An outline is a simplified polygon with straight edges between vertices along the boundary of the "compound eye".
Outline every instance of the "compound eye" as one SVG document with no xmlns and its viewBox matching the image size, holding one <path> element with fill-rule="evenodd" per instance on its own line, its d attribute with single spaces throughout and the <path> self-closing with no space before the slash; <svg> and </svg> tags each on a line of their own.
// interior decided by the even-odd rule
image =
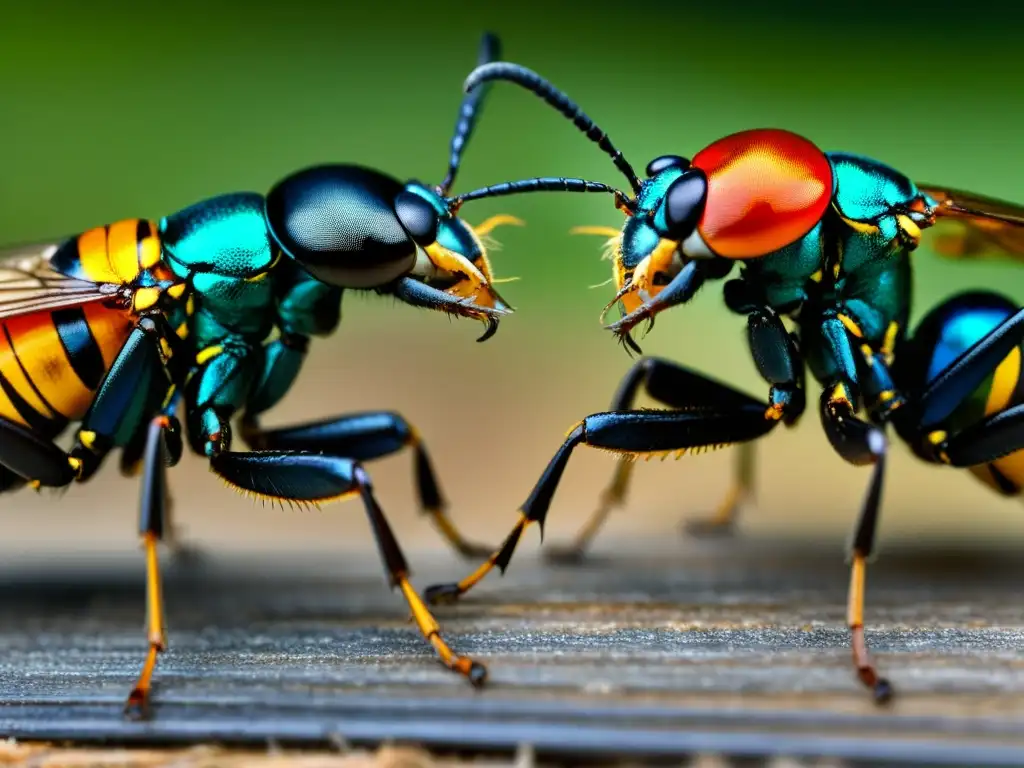
<svg viewBox="0 0 1024 768">
<path fill-rule="evenodd" d="M 646 173 L 648 177 L 653 177 L 665 170 L 676 167 L 684 169 L 690 167 L 690 160 L 684 157 L 675 155 L 665 155 L 654 159 L 648 165 L 646 169 Z"/>
<path fill-rule="evenodd" d="M 415 243 L 421 246 L 426 246 L 436 241 L 438 229 L 438 214 L 431 204 L 415 193 L 404 191 L 397 196 L 395 203 L 395 210 L 400 222 Z"/>
<path fill-rule="evenodd" d="M 706 178 L 701 171 L 692 168 L 673 182 L 666 192 L 664 205 L 669 237 L 674 240 L 684 240 L 695 228 L 704 210 L 708 187 Z"/>
</svg>

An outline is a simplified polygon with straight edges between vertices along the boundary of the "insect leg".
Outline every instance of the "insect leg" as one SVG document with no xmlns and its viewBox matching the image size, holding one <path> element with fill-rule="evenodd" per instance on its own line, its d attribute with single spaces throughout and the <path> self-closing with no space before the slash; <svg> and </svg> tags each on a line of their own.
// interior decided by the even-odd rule
<svg viewBox="0 0 1024 768">
<path fill-rule="evenodd" d="M 826 318 L 823 324 L 823 337 L 829 345 L 838 366 L 835 382 L 823 391 L 820 401 L 820 415 L 825 433 L 836 452 L 849 463 L 856 465 L 873 465 L 871 477 L 851 543 L 851 578 L 848 595 L 848 624 L 851 634 L 851 650 L 858 677 L 873 693 L 877 702 L 887 701 L 892 695 L 892 687 L 886 678 L 879 676 L 871 660 L 864 634 L 864 613 L 866 562 L 873 549 L 883 483 L 887 441 L 883 430 L 862 420 L 855 415 L 855 388 L 857 381 L 854 359 L 849 337 L 838 318 Z"/>
<path fill-rule="evenodd" d="M 146 559 L 147 589 L 147 634 L 149 647 L 141 673 L 125 704 L 125 714 L 134 719 L 148 719 L 150 707 L 151 681 L 158 655 L 166 649 L 166 641 L 161 578 L 157 550 L 157 546 L 163 539 L 168 526 L 167 511 L 168 494 L 166 472 L 167 466 L 173 466 L 180 459 L 182 446 L 179 426 L 174 416 L 160 415 L 149 422 L 143 462 L 143 473 L 140 506 L 139 532 Z"/>
<path fill-rule="evenodd" d="M 401 589 L 419 629 L 446 665 L 464 675 L 475 685 L 483 684 L 487 668 L 471 659 L 456 655 L 441 637 L 439 626 L 409 581 L 409 568 L 395 537 L 374 495 L 369 476 L 357 460 L 328 453 L 292 450 L 271 450 L 247 452 L 231 452 L 231 434 L 229 418 L 247 402 L 253 380 L 259 373 L 252 349 L 241 340 L 233 340 L 207 352 L 201 351 L 202 364 L 191 378 L 186 394 L 189 439 L 195 449 L 208 456 L 211 470 L 229 485 L 245 494 L 274 502 L 306 504 L 315 504 L 359 495 L 362 500 L 391 584 Z"/>
<path fill-rule="evenodd" d="M 703 386 L 722 387 L 720 405 L 697 407 L 683 411 L 626 411 L 597 413 L 587 417 L 573 428 L 548 464 L 527 500 L 520 509 L 520 517 L 500 549 L 475 571 L 460 582 L 433 586 L 425 592 L 429 602 L 451 601 L 466 593 L 496 566 L 503 573 L 507 568 L 522 534 L 529 525 L 537 523 L 541 531 L 553 496 L 574 448 L 579 445 L 587 445 L 631 456 L 680 455 L 693 449 L 705 449 L 759 438 L 771 430 L 779 421 L 766 416 L 766 404 L 705 378 Z"/>
<path fill-rule="evenodd" d="M 762 378 L 770 385 L 769 400 L 769 417 L 778 419 L 789 425 L 795 424 L 804 412 L 805 406 L 804 362 L 794 336 L 787 331 L 778 313 L 765 305 L 747 310 L 747 338 L 752 357 Z M 748 442 L 740 444 L 736 453 L 732 484 L 716 511 L 708 518 L 691 520 L 686 523 L 686 530 L 692 534 L 700 535 L 732 533 L 740 508 L 754 500 L 755 444 Z"/>
<path fill-rule="evenodd" d="M 468 542 L 462 535 L 448 516 L 444 499 L 428 452 L 419 432 L 400 415 L 392 412 L 364 412 L 292 427 L 264 431 L 251 421 L 243 426 L 243 439 L 255 450 L 311 451 L 346 457 L 361 461 L 367 461 L 390 455 L 408 447 L 413 449 L 416 482 L 422 510 L 429 515 L 442 535 L 454 549 L 467 558 L 486 557 L 492 548 Z"/>
<path fill-rule="evenodd" d="M 142 318 L 116 357 L 81 425 L 70 455 L 82 464 L 78 478 L 84 482 L 97 471 L 107 453 L 114 448 L 128 448 L 152 414 L 159 412 L 171 388 L 171 368 L 177 371 L 184 355 L 174 355 L 175 343 L 169 340 L 173 334 L 161 316 Z"/>
<path fill-rule="evenodd" d="M 153 383 L 163 376 L 163 395 L 169 385 L 161 355 L 157 325 L 145 317 L 130 335 L 100 386 L 93 403 L 83 420 L 75 447 L 69 453 L 29 428 L 0 418 L 0 466 L 37 487 L 64 487 L 76 480 L 85 481 L 96 471 L 108 451 L 116 445 L 123 445 L 129 440 L 139 419 L 156 410 L 159 403 L 153 405 L 154 393 L 163 397 Z"/>
<path fill-rule="evenodd" d="M 679 364 L 662 358 L 646 357 L 636 362 L 622 380 L 613 398 L 610 410 L 616 412 L 632 410 L 637 396 L 642 388 L 652 398 L 672 408 L 703 407 L 712 408 L 743 404 L 747 399 L 745 395 L 734 396 L 732 389 Z M 580 559 L 611 511 L 623 504 L 635 462 L 631 455 L 622 455 L 619 459 L 611 482 L 602 493 L 598 507 L 570 545 L 550 550 L 548 556 L 559 561 L 573 562 Z M 752 455 L 752 443 L 742 443 L 738 449 L 742 456 Z"/>
<path fill-rule="evenodd" d="M 225 481 L 244 492 L 266 499 L 313 504 L 358 495 L 363 503 L 380 552 L 390 584 L 401 589 L 419 629 L 445 665 L 465 676 L 475 686 L 482 685 L 486 678 L 486 668 L 478 662 L 454 653 L 440 634 L 440 626 L 409 581 L 410 569 L 390 526 L 374 495 L 370 477 L 357 460 L 325 454 L 284 451 L 260 451 L 251 453 L 225 452 L 211 457 L 211 469 Z"/>
<path fill-rule="evenodd" d="M 971 467 L 990 463 L 1024 448 L 1024 404 L 1017 404 L 952 434 L 934 433 L 921 437 L 926 440 L 930 438 L 932 447 L 939 461 L 958 467 Z"/>
<path fill-rule="evenodd" d="M 0 418 L 0 468 L 5 471 L 4 478 L 15 477 L 36 487 L 65 487 L 76 479 L 80 463 L 51 441 L 40 436 L 30 429 L 15 422 Z M 19 484 L 17 480 L 10 480 L 9 488 Z"/>
<path fill-rule="evenodd" d="M 12 471 L 7 469 L 2 465 L 0 465 L 0 492 L 17 489 L 26 483 L 24 479 Z"/>
<path fill-rule="evenodd" d="M 416 480 L 422 509 L 429 515 L 445 539 L 464 557 L 484 557 L 491 549 L 466 541 L 447 515 L 445 502 L 426 447 L 417 430 L 398 414 L 382 412 L 356 414 L 288 428 L 267 431 L 259 428 L 258 415 L 277 403 L 296 378 L 308 345 L 307 337 L 288 333 L 265 347 L 264 369 L 254 393 L 246 403 L 246 419 L 243 423 L 241 435 L 248 445 L 255 450 L 295 450 L 318 451 L 365 461 L 383 457 L 409 447 L 414 450 Z"/>
</svg>

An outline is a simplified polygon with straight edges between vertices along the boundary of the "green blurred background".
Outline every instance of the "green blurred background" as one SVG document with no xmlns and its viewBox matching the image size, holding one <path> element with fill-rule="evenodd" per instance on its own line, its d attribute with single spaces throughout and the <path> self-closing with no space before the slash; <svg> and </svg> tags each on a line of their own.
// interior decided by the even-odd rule
<svg viewBox="0 0 1024 768">
<path fill-rule="evenodd" d="M 188 2 L 160 4 L 40 3 L 5 6 L 0 27 L 0 241 L 18 242 L 62 235 L 127 216 L 159 217 L 210 195 L 235 190 L 266 191 L 279 177 L 310 163 L 353 160 L 408 178 L 437 181 L 444 171 L 462 80 L 473 64 L 482 30 L 502 36 L 506 56 L 548 75 L 606 129 L 639 170 L 658 153 L 692 154 L 715 138 L 746 127 L 781 126 L 803 133 L 826 149 L 846 149 L 887 161 L 914 178 L 1022 201 L 1020 131 L 1023 115 L 1018 13 L 982 3 L 907 6 L 889 2 L 832 2 L 827 8 L 790 0 L 771 2 L 406 3 Z M 365 408 L 400 408 L 429 440 L 457 519 L 479 537 L 498 537 L 571 423 L 606 404 L 630 361 L 596 320 L 610 288 L 589 289 L 611 275 L 598 238 L 569 236 L 571 225 L 621 223 L 606 196 L 537 195 L 481 202 L 463 209 L 471 223 L 502 211 L 525 218 L 528 227 L 496 230 L 495 273 L 522 278 L 502 290 L 518 311 L 488 344 L 474 345 L 477 325 L 448 322 L 384 300 L 350 296 L 341 332 L 315 346 L 304 378 L 270 421 L 275 424 Z M 759 509 L 743 522 L 748 532 L 825 532 L 838 550 L 867 478 L 831 455 L 812 409 L 798 429 L 771 435 L 761 453 Z M 526 175 L 577 175 L 621 183 L 610 162 L 555 113 L 521 90 L 500 83 L 494 89 L 465 157 L 457 191 Z M 1019 502 L 999 500 L 968 476 L 920 465 L 900 447 L 891 465 L 884 531 L 912 538 L 997 533 L 1007 541 L 1024 534 Z M 231 495 L 193 459 L 176 472 L 180 522 L 192 535 L 225 547 L 238 543 L 238 526 L 276 547 L 333 547 L 351 529 L 356 547 L 370 543 L 357 507 L 287 521 Z M 58 524 L 77 547 L 132 544 L 136 490 L 111 469 L 58 504 L 47 495 L 4 498 L 0 535 L 11 546 L 53 546 Z M 600 546 L 611 547 L 626 534 L 664 535 L 682 514 L 712 507 L 726 484 L 732 456 L 726 451 L 639 471 L 629 512 L 614 517 Z M 753 393 L 764 392 L 743 345 L 743 321 L 722 310 L 719 290 L 706 290 L 689 307 L 661 317 L 644 351 L 686 361 Z M 996 286 L 1024 301 L 1019 268 L 944 262 L 923 249 L 917 254 L 916 317 L 946 295 L 967 286 Z M 548 528 L 557 539 L 581 523 L 614 461 L 591 451 L 573 461 Z M 434 544 L 429 526 L 415 516 L 407 458 L 387 460 L 374 470 L 382 499 L 408 542 Z"/>
</svg>

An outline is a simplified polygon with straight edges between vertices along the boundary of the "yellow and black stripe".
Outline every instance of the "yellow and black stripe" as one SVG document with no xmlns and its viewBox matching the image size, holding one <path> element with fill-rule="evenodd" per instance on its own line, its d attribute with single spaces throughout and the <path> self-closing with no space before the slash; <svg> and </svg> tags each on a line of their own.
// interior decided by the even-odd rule
<svg viewBox="0 0 1024 768">
<path fill-rule="evenodd" d="M 84 416 L 105 376 L 135 325 L 129 311 L 93 303 L 81 307 L 34 313 L 5 320 L 0 325 L 0 416 L 49 437 L 60 433 L 69 421 L 78 421 Z"/>
<path fill-rule="evenodd" d="M 156 223 L 143 219 L 128 219 L 91 229 L 62 243 L 49 258 L 49 266 L 58 273 L 87 282 L 125 286 L 132 288 L 132 307 L 119 306 L 115 303 L 97 302 L 10 317 L 0 322 L 0 417 L 18 423 L 50 439 L 60 433 L 69 422 L 82 420 L 98 390 L 135 325 L 138 310 L 151 306 L 164 289 L 179 298 L 185 290 L 161 260 L 161 247 Z"/>
<path fill-rule="evenodd" d="M 161 247 L 155 223 L 144 219 L 127 219 L 106 226 L 94 228 L 64 242 L 50 258 L 50 266 L 57 272 L 86 282 L 126 285 L 135 284 L 144 271 L 166 271 L 161 262 Z M 155 276 L 159 279 L 171 279 L 169 273 Z"/>
<path fill-rule="evenodd" d="M 1021 347 L 1017 347 L 1002 361 L 993 374 L 985 406 L 984 416 L 989 417 L 1024 402 L 1024 369 L 1022 363 L 1024 352 Z M 1024 450 L 1019 450 L 988 464 L 970 468 L 973 474 L 1003 495 L 1018 495 L 1024 487 Z"/>
</svg>

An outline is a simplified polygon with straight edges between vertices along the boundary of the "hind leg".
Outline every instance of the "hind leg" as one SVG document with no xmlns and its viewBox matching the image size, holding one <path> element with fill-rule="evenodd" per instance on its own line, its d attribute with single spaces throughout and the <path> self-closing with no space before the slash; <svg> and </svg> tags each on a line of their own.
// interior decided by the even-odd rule
<svg viewBox="0 0 1024 768">
<path fill-rule="evenodd" d="M 147 427 L 147 437 L 143 460 L 143 474 L 141 486 L 139 533 L 142 546 L 145 553 L 147 595 L 146 624 L 148 651 L 140 675 L 125 704 L 125 714 L 134 719 L 145 719 L 149 717 L 153 674 L 159 653 L 166 651 L 165 623 L 162 592 L 162 586 L 157 547 L 163 541 L 168 528 L 167 510 L 168 492 L 166 474 L 167 467 L 175 464 L 181 455 L 181 439 L 177 419 L 162 414 L 152 420 Z"/>
<path fill-rule="evenodd" d="M 138 430 L 138 421 L 144 414 L 157 412 L 169 389 L 168 360 L 161 345 L 162 333 L 150 319 L 143 319 L 118 354 L 79 430 L 75 446 L 69 454 L 25 427 L 0 418 L 0 465 L 37 487 L 63 487 L 76 480 L 85 481 L 97 470 L 108 452 L 117 445 L 125 445 Z M 149 647 L 142 674 L 126 703 L 126 714 L 139 716 L 148 713 L 150 682 L 158 653 L 164 649 L 162 608 L 156 546 L 164 530 L 164 510 L 166 497 L 165 466 L 178 462 L 183 448 L 175 419 L 162 415 L 151 424 L 145 450 L 140 529 L 146 553 Z"/>
<path fill-rule="evenodd" d="M 0 492 L 14 490 L 23 486 L 25 482 L 24 478 L 0 465 Z"/>
</svg>

